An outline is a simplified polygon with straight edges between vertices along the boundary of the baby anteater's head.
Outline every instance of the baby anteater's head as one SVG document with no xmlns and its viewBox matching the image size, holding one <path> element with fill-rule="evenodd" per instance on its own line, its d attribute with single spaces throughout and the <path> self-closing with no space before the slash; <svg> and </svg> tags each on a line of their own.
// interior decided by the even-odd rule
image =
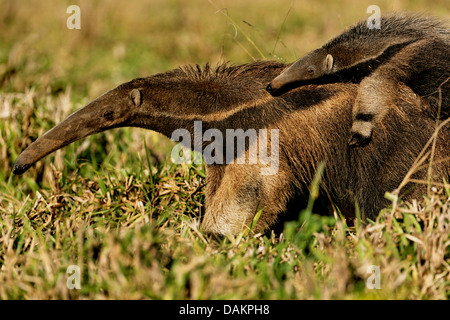
<svg viewBox="0 0 450 320">
<path fill-rule="evenodd" d="M 315 79 L 323 76 L 331 72 L 333 67 L 333 56 L 329 54 L 322 48 L 320 48 L 309 53 L 300 59 L 298 60 L 285 70 L 278 76 L 271 81 L 267 87 L 266 90 L 273 95 L 277 93 L 277 91 L 287 85 L 296 82 L 300 82 Z"/>
</svg>

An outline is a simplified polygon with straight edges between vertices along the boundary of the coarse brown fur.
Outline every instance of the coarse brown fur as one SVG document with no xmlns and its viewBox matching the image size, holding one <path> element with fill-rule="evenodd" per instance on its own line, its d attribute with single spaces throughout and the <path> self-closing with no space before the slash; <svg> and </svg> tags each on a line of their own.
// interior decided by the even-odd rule
<svg viewBox="0 0 450 320">
<path fill-rule="evenodd" d="M 349 148 L 346 137 L 352 122 L 352 108 L 357 94 L 358 84 L 340 83 L 302 86 L 280 97 L 272 97 L 265 89 L 265 84 L 284 69 L 286 65 L 274 62 L 262 61 L 238 66 L 222 65 L 216 68 L 191 66 L 144 78 L 135 79 L 106 93 L 72 115 L 34 142 L 17 158 L 13 171 L 17 174 L 23 173 L 36 161 L 67 144 L 91 134 L 117 127 L 132 126 L 158 131 L 169 137 L 177 129 L 186 128 L 194 138 L 194 121 L 202 121 L 202 132 L 214 128 L 224 132 L 228 129 L 279 129 L 279 165 L 277 174 L 263 175 L 260 170 L 265 164 L 206 164 L 206 195 L 205 212 L 202 224 L 203 231 L 218 234 L 236 234 L 250 224 L 256 212 L 264 209 L 255 227 L 256 232 L 266 230 L 283 221 L 291 214 L 297 215 L 307 201 L 310 185 L 320 163 L 325 163 L 325 170 L 321 186 L 321 193 L 332 200 L 346 215 L 353 216 L 356 201 L 361 209 L 364 218 L 372 218 L 388 203 L 383 193 L 396 189 L 435 129 L 435 120 L 428 115 L 428 107 L 406 86 L 401 86 L 395 107 L 389 110 L 389 115 L 376 130 L 372 143 L 365 148 Z M 433 169 L 433 181 L 441 182 L 450 178 L 450 125 L 442 129 L 437 140 Z M 424 189 L 412 184 L 405 197 L 420 196 Z M 413 177 L 424 178 L 427 170 L 422 170 Z"/>
<path fill-rule="evenodd" d="M 350 81 L 361 82 L 353 112 L 353 120 L 351 145 L 364 145 L 370 141 L 373 128 L 388 112 L 394 105 L 399 86 L 406 84 L 431 105 L 435 113 L 440 109 L 441 119 L 449 116 L 450 105 L 450 31 L 445 22 L 419 14 L 393 13 L 381 16 L 380 29 L 369 29 L 365 20 L 359 22 L 328 42 L 320 48 L 313 51 L 298 60 L 272 81 L 267 88 L 273 94 L 288 85 L 295 86 L 316 79 L 334 82 Z"/>
</svg>

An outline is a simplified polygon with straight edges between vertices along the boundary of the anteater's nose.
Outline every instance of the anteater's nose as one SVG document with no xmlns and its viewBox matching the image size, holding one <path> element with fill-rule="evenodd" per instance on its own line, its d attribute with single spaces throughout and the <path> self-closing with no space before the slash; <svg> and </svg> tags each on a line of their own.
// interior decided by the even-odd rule
<svg viewBox="0 0 450 320">
<path fill-rule="evenodd" d="M 266 91 L 271 94 L 273 93 L 273 89 L 271 83 L 269 83 L 266 88 Z"/>
<path fill-rule="evenodd" d="M 22 164 L 18 161 L 17 160 L 13 167 L 13 170 L 12 170 L 14 174 L 18 175 L 22 174 L 30 168 L 32 166 L 29 164 Z"/>
</svg>

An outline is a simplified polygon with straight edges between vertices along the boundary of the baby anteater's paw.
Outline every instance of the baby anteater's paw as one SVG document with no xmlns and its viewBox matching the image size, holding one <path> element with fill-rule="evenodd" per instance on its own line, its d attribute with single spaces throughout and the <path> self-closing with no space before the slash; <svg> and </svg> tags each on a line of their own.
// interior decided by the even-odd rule
<svg viewBox="0 0 450 320">
<path fill-rule="evenodd" d="M 365 136 L 357 132 L 354 132 L 349 140 L 349 142 L 348 143 L 350 147 L 363 147 L 368 144 L 371 140 L 371 133 L 369 136 Z"/>
</svg>

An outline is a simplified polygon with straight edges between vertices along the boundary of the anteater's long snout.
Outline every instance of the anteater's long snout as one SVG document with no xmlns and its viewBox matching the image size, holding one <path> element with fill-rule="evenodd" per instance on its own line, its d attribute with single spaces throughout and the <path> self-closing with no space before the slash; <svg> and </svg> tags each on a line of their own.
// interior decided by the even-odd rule
<svg viewBox="0 0 450 320">
<path fill-rule="evenodd" d="M 291 82 L 291 79 L 286 75 L 286 71 L 285 71 L 276 77 L 267 85 L 266 90 L 268 92 L 272 95 L 275 96 L 279 94 L 281 88 L 282 88 Z"/>
<path fill-rule="evenodd" d="M 269 83 L 266 88 L 266 91 L 271 94 L 273 94 L 274 91 L 272 86 L 271 83 Z"/>
<path fill-rule="evenodd" d="M 22 152 L 18 157 L 15 162 L 12 170 L 14 174 L 21 174 L 28 170 L 33 164 L 49 154 L 63 147 L 92 133 L 87 130 L 79 130 L 69 131 L 65 130 L 63 126 L 68 124 L 64 122 L 52 129 L 35 141 Z"/>
<path fill-rule="evenodd" d="M 31 167 L 31 165 L 30 163 L 26 163 L 21 160 L 17 161 L 17 159 L 15 163 L 14 162 L 13 170 L 12 170 L 14 174 L 18 175 L 22 174 L 26 171 Z"/>
<path fill-rule="evenodd" d="M 93 119 L 89 119 L 93 114 L 86 109 L 89 105 L 73 114 L 58 125 L 45 133 L 25 149 L 18 157 L 15 162 L 12 170 L 14 174 L 21 174 L 28 170 L 34 163 L 51 153 L 75 141 L 99 131 L 101 125 L 95 125 Z"/>
<path fill-rule="evenodd" d="M 135 109 L 131 106 L 139 106 L 141 103 L 142 96 L 139 90 L 135 89 L 128 95 L 128 91 L 125 93 L 120 92 L 119 89 L 115 89 L 98 98 L 71 115 L 59 124 L 40 137 L 29 146 L 19 155 L 14 164 L 12 170 L 14 174 L 21 174 L 30 168 L 33 164 L 49 154 L 67 145 L 90 135 L 104 131 L 113 128 L 127 126 L 129 121 L 132 117 Z"/>
<path fill-rule="evenodd" d="M 268 92 L 272 95 L 275 96 L 279 90 L 283 85 L 284 84 L 280 81 L 279 76 L 274 79 L 267 85 L 266 90 Z"/>
</svg>

